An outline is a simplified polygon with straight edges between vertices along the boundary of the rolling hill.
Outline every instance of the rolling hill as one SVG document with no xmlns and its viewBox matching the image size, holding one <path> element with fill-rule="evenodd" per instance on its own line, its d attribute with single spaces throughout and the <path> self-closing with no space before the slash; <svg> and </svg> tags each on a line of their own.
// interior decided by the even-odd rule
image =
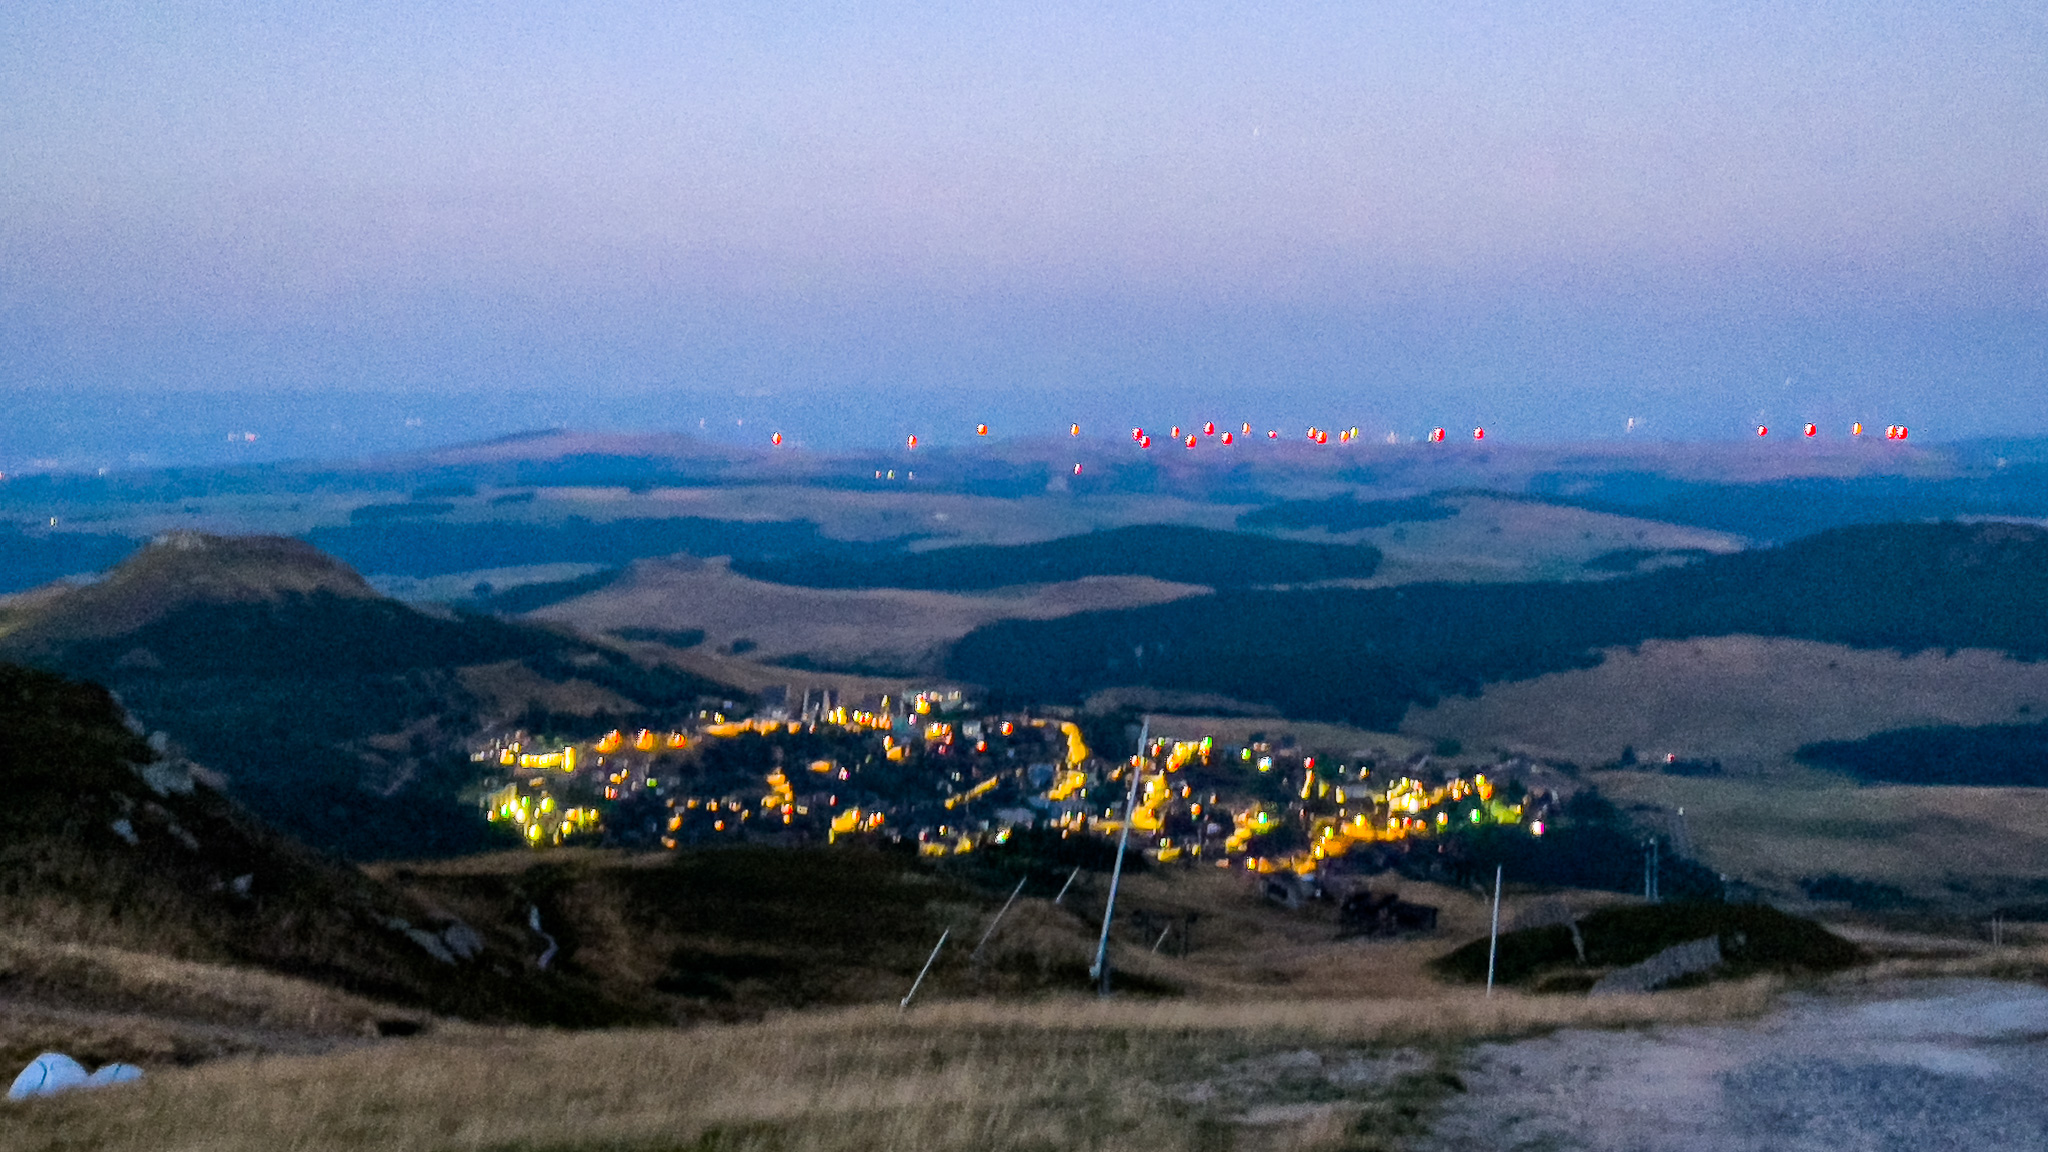
<svg viewBox="0 0 2048 1152">
<path fill-rule="evenodd" d="M 1401 729 L 1420 738 L 1458 738 L 1473 746 L 1515 748 L 1533 755 L 1590 766 L 1617 762 L 1628 747 L 1647 763 L 1673 755 L 1685 760 L 1723 763 L 1729 772 L 1778 774 L 1794 770 L 1794 754 L 1801 746 L 1818 741 L 1854 740 L 1886 730 L 1924 726 L 1971 726 L 2029 721 L 2048 714 L 2048 661 L 2027 661 L 1984 649 L 1930 649 L 1909 654 L 1798 639 L 1737 634 L 1659 641 L 1602 649 L 1598 666 L 1542 674 L 1532 679 L 1489 683 L 1477 697 L 1454 696 L 1408 710 Z"/>
<path fill-rule="evenodd" d="M 1184 526 L 1151 524 L 1104 530 L 1028 544 L 1003 546 L 967 545 L 867 558 L 813 557 L 734 559 L 734 571 L 767 582 L 823 588 L 887 588 L 960 592 L 1069 581 L 1096 576 L 1139 576 L 1179 584 L 1240 587 L 1370 578 L 1379 567 L 1380 553 L 1370 546 L 1318 544 Z"/>
<path fill-rule="evenodd" d="M 364 573 L 428 576 L 531 564 L 540 559 L 560 559 L 619 567 L 633 560 L 687 552 L 699 556 L 729 555 L 771 561 L 807 555 L 843 560 L 853 555 L 853 545 L 821 536 L 816 524 L 806 521 L 743 521 L 684 516 L 661 518 L 634 517 L 600 522 L 576 515 L 555 523 L 528 523 L 517 520 L 439 522 L 430 518 L 447 508 L 429 502 L 370 506 L 374 508 L 425 509 L 422 519 L 389 515 L 366 517 L 356 508 L 353 524 L 317 527 L 304 534 L 307 542 Z"/>
<path fill-rule="evenodd" d="M 1129 684 L 1215 694 L 1273 705 L 1292 717 L 1337 719 L 1379 729 L 1397 725 L 1410 706 L 1481 690 L 1486 684 L 1597 664 L 1600 649 L 1662 639 L 1744 634 L 1808 639 L 1872 649 L 1987 648 L 2031 660 L 2048 654 L 2048 531 L 2020 524 L 1948 524 L 1855 526 L 1826 532 L 1778 548 L 1707 557 L 1691 565 L 1598 583 L 1420 584 L 1362 590 L 1236 591 L 1164 605 L 1038 621 L 1003 621 L 975 630 L 955 645 L 947 664 L 950 674 L 1033 698 L 1077 701 L 1100 689 Z"/>
<path fill-rule="evenodd" d="M 1746 482 L 1735 477 L 1685 478 L 1629 469 L 1592 477 L 1562 473 L 1532 476 L 1525 491 L 1529 496 L 1594 510 L 1740 534 L 1759 541 L 1786 541 L 1830 529 L 1851 525 L 1942 520 L 1967 516 L 2048 517 L 2048 462 L 1993 456 L 1990 462 L 1939 475 L 1890 474 L 1833 476 L 1793 476 Z M 2014 447 L 2014 454 L 2034 456 L 2034 450 Z"/>
<path fill-rule="evenodd" d="M 816 588 L 749 579 L 721 563 L 681 557 L 638 562 L 620 579 L 585 594 L 534 610 L 530 619 L 571 626 L 588 633 L 659 630 L 672 636 L 698 632 L 699 639 L 727 652 L 740 651 L 751 659 L 819 669 L 865 670 L 888 675 L 933 675 L 947 645 L 992 619 L 1053 617 L 1099 608 L 1139 605 L 1205 594 L 1206 588 L 1132 576 L 1101 576 L 1037 586 L 1007 594 L 967 594 L 894 588 Z"/>
</svg>

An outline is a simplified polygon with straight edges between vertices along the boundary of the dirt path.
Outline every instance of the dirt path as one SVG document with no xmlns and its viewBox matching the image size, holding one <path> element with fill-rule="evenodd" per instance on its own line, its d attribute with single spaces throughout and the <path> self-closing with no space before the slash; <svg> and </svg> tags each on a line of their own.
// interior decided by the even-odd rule
<svg viewBox="0 0 2048 1152">
<path fill-rule="evenodd" d="M 1467 1093 L 1451 1100 L 1425 1148 L 1469 1152 L 1474 1149 L 1583 1150 L 1590 1152 L 1763 1152 L 2048 1148 L 2048 989 L 1984 980 L 1942 980 L 1896 985 L 1849 996 L 1798 996 L 1772 1017 L 1746 1025 L 1683 1027 L 1627 1033 L 1572 1031 L 1474 1050 Z"/>
</svg>

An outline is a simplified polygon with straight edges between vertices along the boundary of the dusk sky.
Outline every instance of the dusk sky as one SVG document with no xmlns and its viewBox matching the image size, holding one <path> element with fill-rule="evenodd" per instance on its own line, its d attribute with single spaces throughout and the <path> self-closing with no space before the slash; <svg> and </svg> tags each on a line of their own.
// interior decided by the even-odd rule
<svg viewBox="0 0 2048 1152">
<path fill-rule="evenodd" d="M 1510 441 L 1616 436 L 1733 437 L 1758 421 L 1907 421 L 1929 438 L 2048 432 L 2048 10 L 2038 3 L 1060 3 L 896 4 L 130 3 L 15 0 L 0 18 L 0 463 L 212 459 L 246 426 L 268 455 L 319 456 L 455 440 L 544 425 L 764 434 L 770 424 L 816 446 L 962 436 L 976 418 L 1015 434 L 1205 418 L 1358 424 L 1379 435 L 1485 422 Z"/>
</svg>

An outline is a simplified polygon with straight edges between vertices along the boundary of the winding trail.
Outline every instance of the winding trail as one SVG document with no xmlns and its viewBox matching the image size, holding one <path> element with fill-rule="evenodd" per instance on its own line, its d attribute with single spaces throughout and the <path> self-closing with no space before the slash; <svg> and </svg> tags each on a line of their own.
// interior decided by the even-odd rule
<svg viewBox="0 0 2048 1152">
<path fill-rule="evenodd" d="M 546 943 L 546 948 L 537 959 L 537 968 L 546 971 L 559 950 L 556 938 L 543 930 L 539 911 L 537 905 L 529 905 L 529 928 Z"/>
</svg>

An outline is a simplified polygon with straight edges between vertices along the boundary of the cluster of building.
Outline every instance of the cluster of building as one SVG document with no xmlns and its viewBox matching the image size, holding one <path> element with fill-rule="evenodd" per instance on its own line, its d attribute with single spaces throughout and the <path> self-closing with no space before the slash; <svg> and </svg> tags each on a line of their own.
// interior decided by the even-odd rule
<svg viewBox="0 0 2048 1152">
<path fill-rule="evenodd" d="M 1152 740 L 1137 756 L 1104 757 L 1072 717 L 983 712 L 954 690 L 846 700 L 829 690 L 769 693 L 753 716 L 700 715 L 688 728 L 607 732 L 590 739 L 539 745 L 530 734 L 515 731 L 473 755 L 506 772 L 481 798 L 487 819 L 510 824 L 534 848 L 581 842 L 668 847 L 739 840 L 800 843 L 866 836 L 911 842 L 925 855 L 968 853 L 1032 827 L 1068 835 L 1120 836 L 1128 803 L 1132 845 L 1160 863 L 1210 863 L 1262 873 L 1314 871 L 1332 859 L 1485 826 L 1544 831 L 1541 815 L 1516 789 L 1488 776 L 1432 767 L 1427 757 L 1398 760 L 1377 749 L 1336 760 L 1259 740 L 1227 747 L 1213 738 Z"/>
</svg>

